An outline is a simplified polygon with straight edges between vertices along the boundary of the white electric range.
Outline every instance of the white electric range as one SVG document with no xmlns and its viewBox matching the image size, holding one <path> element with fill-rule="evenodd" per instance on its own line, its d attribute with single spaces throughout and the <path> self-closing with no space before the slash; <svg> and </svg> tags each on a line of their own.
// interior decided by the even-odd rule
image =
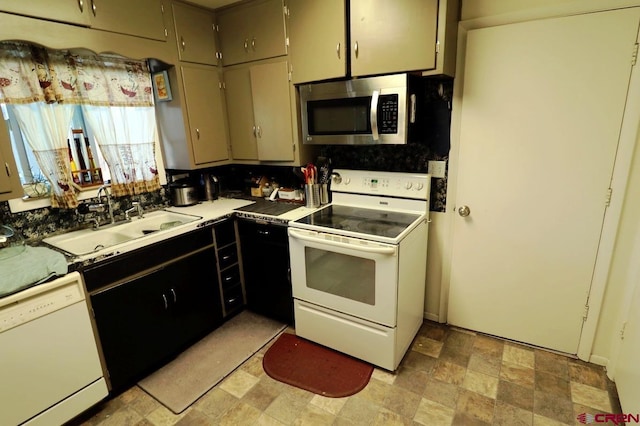
<svg viewBox="0 0 640 426">
<path fill-rule="evenodd" d="M 333 171 L 331 185 L 332 203 L 306 216 L 289 222 L 288 232 L 296 334 L 302 337 L 361 359 L 391 371 L 397 368 L 423 321 L 426 273 L 430 183 L 430 175 L 426 174 L 351 170 L 340 169 Z"/>
</svg>

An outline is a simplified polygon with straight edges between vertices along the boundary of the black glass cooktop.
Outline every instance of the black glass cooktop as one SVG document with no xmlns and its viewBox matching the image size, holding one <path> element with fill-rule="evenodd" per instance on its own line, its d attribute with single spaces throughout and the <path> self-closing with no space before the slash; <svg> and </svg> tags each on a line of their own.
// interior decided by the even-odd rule
<svg viewBox="0 0 640 426">
<path fill-rule="evenodd" d="M 295 221 L 304 224 L 327 228 L 371 235 L 376 235 L 391 238 L 396 238 L 408 227 L 421 217 L 420 215 L 408 213 L 388 211 L 341 205 L 330 205 Z"/>
</svg>

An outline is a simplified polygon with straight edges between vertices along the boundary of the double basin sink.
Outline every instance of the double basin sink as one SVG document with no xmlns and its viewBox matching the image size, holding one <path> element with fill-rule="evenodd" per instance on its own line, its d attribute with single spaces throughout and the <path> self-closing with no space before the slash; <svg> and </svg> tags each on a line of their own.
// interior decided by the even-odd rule
<svg viewBox="0 0 640 426">
<path fill-rule="evenodd" d="M 149 236 L 167 232 L 179 226 L 202 219 L 200 216 L 163 210 L 146 213 L 142 218 L 135 217 L 128 221 L 118 222 L 111 225 L 105 225 L 97 229 L 84 229 L 50 237 L 44 239 L 43 242 L 75 256 L 82 256 L 98 252 L 111 247 Z"/>
</svg>

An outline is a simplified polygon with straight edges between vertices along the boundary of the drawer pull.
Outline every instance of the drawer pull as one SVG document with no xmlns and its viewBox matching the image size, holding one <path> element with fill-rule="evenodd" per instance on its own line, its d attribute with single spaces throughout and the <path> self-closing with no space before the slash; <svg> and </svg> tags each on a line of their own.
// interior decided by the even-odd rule
<svg viewBox="0 0 640 426">
<path fill-rule="evenodd" d="M 226 255 L 221 258 L 223 259 L 221 260 L 226 261 L 232 258 L 232 255 Z"/>
<path fill-rule="evenodd" d="M 237 297 L 233 298 L 227 300 L 227 304 L 231 305 L 231 304 L 235 303 L 238 299 Z"/>
<path fill-rule="evenodd" d="M 177 296 L 175 291 L 172 287 L 170 290 L 173 296 L 173 299 L 174 303 L 177 303 Z"/>
<path fill-rule="evenodd" d="M 82 0 L 78 0 L 78 4 L 80 12 L 83 13 L 84 9 L 84 1 Z"/>
<path fill-rule="evenodd" d="M 224 281 L 227 282 L 233 281 L 232 280 L 236 277 L 232 275 L 224 277 Z"/>
<path fill-rule="evenodd" d="M 168 308 L 168 301 L 165 294 L 163 292 L 162 296 L 164 304 L 164 309 L 167 310 Z"/>
</svg>

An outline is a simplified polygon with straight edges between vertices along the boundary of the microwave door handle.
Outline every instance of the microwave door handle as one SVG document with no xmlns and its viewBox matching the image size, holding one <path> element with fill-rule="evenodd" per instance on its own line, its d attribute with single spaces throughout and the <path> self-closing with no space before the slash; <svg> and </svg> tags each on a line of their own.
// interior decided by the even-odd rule
<svg viewBox="0 0 640 426">
<path fill-rule="evenodd" d="M 375 141 L 379 140 L 378 123 L 378 108 L 380 91 L 374 89 L 372 96 L 370 115 L 370 120 L 373 140 Z"/>
</svg>

